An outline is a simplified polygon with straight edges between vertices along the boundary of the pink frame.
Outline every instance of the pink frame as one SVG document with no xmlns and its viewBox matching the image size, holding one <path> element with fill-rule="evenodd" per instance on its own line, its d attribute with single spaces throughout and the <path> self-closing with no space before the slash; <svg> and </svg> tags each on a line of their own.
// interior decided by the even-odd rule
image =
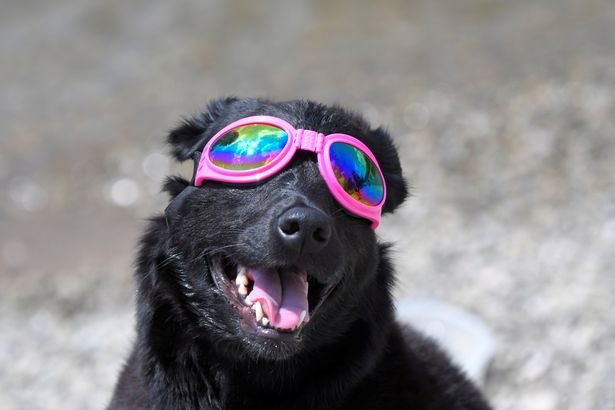
<svg viewBox="0 0 615 410">
<path fill-rule="evenodd" d="M 326 135 L 311 130 L 297 129 L 287 122 L 279 118 L 267 116 L 254 116 L 241 119 L 226 126 L 212 137 L 205 146 L 196 171 L 194 185 L 199 187 L 204 180 L 211 180 L 232 183 L 254 183 L 270 177 L 281 171 L 293 157 L 298 150 L 306 150 L 316 153 L 320 172 L 334 198 L 349 211 L 372 222 L 371 228 L 376 229 L 380 222 L 382 207 L 386 199 L 386 183 L 376 158 L 366 145 L 357 139 L 349 135 L 338 133 Z M 212 145 L 221 137 L 238 126 L 261 124 L 275 126 L 285 131 L 290 138 L 280 154 L 265 166 L 252 170 L 229 170 L 215 166 L 209 159 L 209 153 Z M 332 170 L 329 148 L 334 142 L 343 142 L 358 148 L 368 156 L 376 166 L 383 182 L 383 198 L 377 205 L 371 206 L 362 203 L 353 198 L 338 183 Z"/>
</svg>

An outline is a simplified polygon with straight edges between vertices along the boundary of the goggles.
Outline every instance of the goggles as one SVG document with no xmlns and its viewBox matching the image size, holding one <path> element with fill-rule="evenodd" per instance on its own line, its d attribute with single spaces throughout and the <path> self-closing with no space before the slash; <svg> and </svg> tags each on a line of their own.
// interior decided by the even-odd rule
<svg viewBox="0 0 615 410">
<path fill-rule="evenodd" d="M 226 126 L 209 140 L 202 153 L 194 177 L 194 185 L 199 186 L 206 180 L 218 181 L 235 184 L 256 183 L 272 176 L 281 171 L 291 160 L 299 149 L 316 153 L 319 170 L 334 198 L 350 213 L 369 220 L 373 230 L 379 225 L 382 207 L 386 197 L 386 188 L 384 178 L 374 155 L 362 142 L 351 136 L 338 133 L 326 135 L 311 130 L 297 129 L 282 119 L 266 116 L 254 116 L 241 119 Z"/>
</svg>

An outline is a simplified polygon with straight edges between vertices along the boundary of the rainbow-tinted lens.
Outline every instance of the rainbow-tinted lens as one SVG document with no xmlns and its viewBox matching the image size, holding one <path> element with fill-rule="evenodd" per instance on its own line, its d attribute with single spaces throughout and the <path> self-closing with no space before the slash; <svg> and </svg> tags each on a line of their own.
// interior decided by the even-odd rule
<svg viewBox="0 0 615 410">
<path fill-rule="evenodd" d="M 341 142 L 336 142 L 330 145 L 329 153 L 332 166 L 336 179 L 345 192 L 361 203 L 372 206 L 376 206 L 382 201 L 384 193 L 384 182 L 376 165 L 363 151 L 349 144 Z"/>
<path fill-rule="evenodd" d="M 253 170 L 264 166 L 268 164 L 282 152 L 287 143 L 289 138 L 287 133 L 283 130 L 274 126 L 262 124 L 253 124 L 235 128 L 231 130 L 218 139 L 211 147 L 209 153 L 209 157 L 211 162 L 218 167 L 230 170 Z"/>
</svg>

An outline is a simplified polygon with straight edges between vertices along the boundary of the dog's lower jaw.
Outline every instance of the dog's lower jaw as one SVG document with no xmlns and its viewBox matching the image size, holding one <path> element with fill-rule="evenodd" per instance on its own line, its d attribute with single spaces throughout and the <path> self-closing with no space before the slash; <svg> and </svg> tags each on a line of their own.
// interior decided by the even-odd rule
<svg viewBox="0 0 615 410">
<path fill-rule="evenodd" d="M 190 314 L 178 314 L 172 307 L 161 302 L 152 282 L 144 281 L 139 293 L 140 305 L 137 346 L 122 375 L 111 409 L 130 408 L 147 408 L 218 409 L 323 409 L 323 403 L 330 403 L 332 409 L 371 371 L 384 351 L 393 315 L 388 286 L 381 286 L 376 298 L 358 306 L 343 334 L 339 334 L 334 343 L 317 347 L 305 346 L 305 351 L 289 352 L 275 359 L 258 356 L 258 348 L 247 350 L 240 338 L 230 346 L 226 342 L 213 343 L 216 338 L 190 319 Z M 113 405 L 137 394 L 145 404 L 122 407 Z M 388 275 L 384 273 L 376 277 L 386 282 Z M 202 334 L 197 339 L 193 338 L 196 332 Z M 307 325 L 318 325 L 316 320 Z M 375 310 L 368 306 L 378 306 Z"/>
</svg>

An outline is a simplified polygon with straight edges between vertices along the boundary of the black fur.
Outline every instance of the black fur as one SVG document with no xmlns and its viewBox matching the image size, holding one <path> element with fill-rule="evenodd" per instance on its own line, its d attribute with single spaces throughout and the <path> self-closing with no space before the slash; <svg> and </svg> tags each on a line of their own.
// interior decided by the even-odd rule
<svg viewBox="0 0 615 410">
<path fill-rule="evenodd" d="M 367 221 L 347 214 L 332 197 L 318 171 L 313 154 L 302 152 L 280 173 L 261 184 L 238 186 L 206 181 L 202 187 L 185 189 L 190 183 L 182 178 L 170 178 L 164 187 L 171 197 L 183 196 L 167 215 L 152 219 L 141 243 L 137 266 L 137 341 L 120 377 L 109 409 L 486 409 L 490 408 L 476 388 L 456 369 L 432 341 L 395 322 L 390 291 L 394 279 L 385 244 L 379 244 Z M 338 283 L 334 290 L 303 329 L 299 337 L 291 340 L 266 338 L 245 332 L 240 326 L 241 319 L 212 279 L 206 258 L 216 252 L 223 252 L 241 265 L 271 268 L 298 266 L 323 283 Z M 386 130 L 372 128 L 360 117 L 341 109 L 303 100 L 277 103 L 266 100 L 226 98 L 212 102 L 206 112 L 184 122 L 167 137 L 173 154 L 178 161 L 191 158 L 216 131 L 233 121 L 251 115 L 274 115 L 298 127 L 326 133 L 342 132 L 362 140 L 375 153 L 385 177 L 388 193 L 384 211 L 391 212 L 408 196 L 397 153 Z M 283 210 L 298 203 L 318 209 L 330 217 L 333 228 L 330 242 L 316 255 L 287 253 L 274 238 L 272 223 Z"/>
</svg>

